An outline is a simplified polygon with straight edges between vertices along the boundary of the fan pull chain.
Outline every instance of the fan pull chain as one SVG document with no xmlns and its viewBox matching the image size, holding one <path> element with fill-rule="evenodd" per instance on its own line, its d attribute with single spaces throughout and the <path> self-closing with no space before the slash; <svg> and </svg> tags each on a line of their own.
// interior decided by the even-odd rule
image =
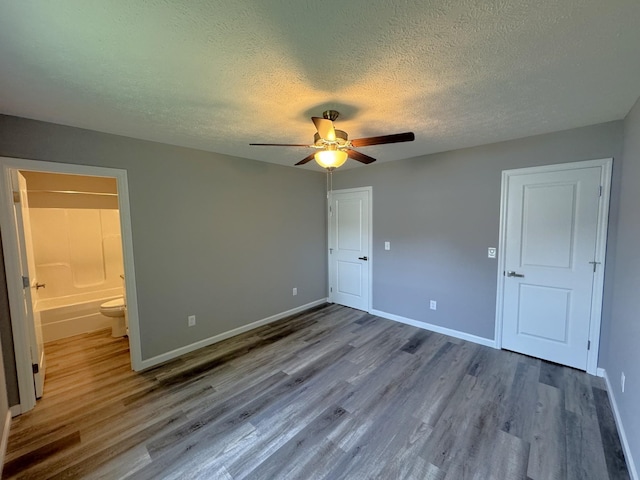
<svg viewBox="0 0 640 480">
<path fill-rule="evenodd" d="M 326 181 L 326 194 L 328 200 L 330 195 L 329 184 L 329 170 L 327 170 Z"/>
<path fill-rule="evenodd" d="M 332 177 L 333 169 L 330 169 L 329 172 L 329 178 L 330 188 L 330 192 L 331 194 L 333 189 L 332 184 Z"/>
<path fill-rule="evenodd" d="M 326 182 L 327 188 L 327 199 L 329 199 L 332 192 L 332 173 L 333 169 L 328 167 L 327 172 Z"/>
</svg>

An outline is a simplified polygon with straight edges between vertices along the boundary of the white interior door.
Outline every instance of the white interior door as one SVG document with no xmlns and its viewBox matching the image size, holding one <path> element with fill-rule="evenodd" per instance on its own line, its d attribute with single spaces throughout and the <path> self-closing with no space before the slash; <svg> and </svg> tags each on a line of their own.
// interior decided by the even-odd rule
<svg viewBox="0 0 640 480">
<path fill-rule="evenodd" d="M 591 167 L 508 176 L 504 256 L 504 278 L 502 347 L 507 349 L 581 369 L 586 371 L 594 289 L 595 270 L 603 266 L 593 262 L 604 262 L 597 253 L 599 215 L 602 190 L 600 167 Z"/>
<path fill-rule="evenodd" d="M 331 199 L 329 247 L 330 248 L 329 263 L 330 301 L 361 310 L 369 311 L 370 291 L 370 189 L 333 192 Z"/>
<path fill-rule="evenodd" d="M 13 173 L 14 199 L 14 208 L 16 223 L 17 238 L 20 256 L 20 264 L 23 281 L 23 317 L 30 340 L 30 350 L 33 367 L 36 398 L 42 397 L 43 391 L 46 365 L 45 361 L 42 330 L 40 315 L 36 308 L 37 296 L 37 282 L 32 240 L 26 180 L 21 173 L 14 169 Z"/>
</svg>

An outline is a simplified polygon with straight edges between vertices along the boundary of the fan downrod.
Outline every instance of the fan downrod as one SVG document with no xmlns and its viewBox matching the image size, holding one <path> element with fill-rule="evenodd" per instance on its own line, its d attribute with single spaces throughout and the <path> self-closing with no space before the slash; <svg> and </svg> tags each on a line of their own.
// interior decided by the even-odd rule
<svg viewBox="0 0 640 480">
<path fill-rule="evenodd" d="M 339 116 L 339 112 L 335 110 L 328 110 L 323 112 L 323 118 L 326 119 L 333 121 L 335 121 Z"/>
</svg>

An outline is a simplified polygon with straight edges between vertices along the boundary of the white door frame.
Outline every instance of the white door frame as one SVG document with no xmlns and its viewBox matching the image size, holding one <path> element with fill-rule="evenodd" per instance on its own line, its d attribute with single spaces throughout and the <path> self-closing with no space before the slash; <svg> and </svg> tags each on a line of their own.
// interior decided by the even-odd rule
<svg viewBox="0 0 640 480">
<path fill-rule="evenodd" d="M 16 228 L 14 223 L 13 200 L 11 177 L 11 170 L 20 170 L 117 178 L 117 184 L 123 251 L 123 256 L 129 327 L 129 336 L 131 364 L 134 371 L 142 370 L 141 348 L 135 276 L 129 194 L 126 170 L 110 168 L 30 160 L 17 158 L 0 157 L 2 195 L 0 195 L 0 228 L 2 236 L 9 303 L 11 317 L 20 403 L 20 411 L 25 412 L 33 408 L 36 403 L 27 326 L 28 319 L 24 318 L 20 305 L 22 301 L 22 284 L 20 270 Z"/>
<path fill-rule="evenodd" d="M 502 171 L 502 178 L 500 212 L 500 222 L 498 258 L 495 333 L 495 345 L 497 349 L 502 349 L 503 314 L 505 256 L 508 188 L 509 179 L 515 176 L 536 173 L 544 173 L 593 167 L 601 167 L 601 199 L 599 206 L 595 255 L 595 261 L 600 262 L 594 276 L 589 333 L 590 348 L 587 353 L 587 372 L 593 375 L 597 374 L 597 364 L 600 345 L 600 333 L 604 279 L 608 220 L 613 158 L 592 160 L 509 170 Z"/>
<path fill-rule="evenodd" d="M 367 312 L 372 313 L 372 265 L 373 261 L 372 234 L 372 226 L 373 222 L 372 209 L 373 204 L 372 197 L 372 186 L 336 190 L 332 190 L 327 197 L 328 201 L 327 216 L 328 226 L 327 230 L 328 234 L 328 249 L 332 248 L 332 215 L 331 207 L 333 203 L 333 194 L 351 193 L 367 191 L 369 198 L 369 203 L 367 215 L 369 216 L 368 229 L 368 244 L 369 254 L 367 263 L 368 275 L 368 297 Z M 332 269 L 332 257 L 329 249 L 327 257 L 328 259 L 328 281 L 327 290 L 329 294 L 328 298 L 329 302 L 333 303 L 333 296 L 330 288 Z"/>
</svg>

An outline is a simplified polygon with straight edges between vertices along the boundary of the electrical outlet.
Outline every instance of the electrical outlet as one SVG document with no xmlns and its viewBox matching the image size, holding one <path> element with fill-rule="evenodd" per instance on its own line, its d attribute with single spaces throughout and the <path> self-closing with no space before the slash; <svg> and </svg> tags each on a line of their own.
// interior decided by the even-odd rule
<svg viewBox="0 0 640 480">
<path fill-rule="evenodd" d="M 293 290 L 292 294 L 294 295 L 292 296 L 296 296 L 298 292 L 297 291 L 297 287 L 294 287 Z"/>
<path fill-rule="evenodd" d="M 384 244 L 384 249 L 388 251 L 390 250 L 390 243 L 389 241 L 385 241 Z"/>
<path fill-rule="evenodd" d="M 432 310 L 436 310 L 437 308 L 437 302 L 434 300 L 430 300 L 430 309 Z"/>
<path fill-rule="evenodd" d="M 195 315 L 192 315 L 188 316 L 188 326 L 191 327 L 195 326 L 196 324 L 196 317 Z"/>
<path fill-rule="evenodd" d="M 624 372 L 622 372 L 621 375 L 621 390 L 623 394 L 625 390 L 625 382 L 626 378 Z"/>
</svg>

